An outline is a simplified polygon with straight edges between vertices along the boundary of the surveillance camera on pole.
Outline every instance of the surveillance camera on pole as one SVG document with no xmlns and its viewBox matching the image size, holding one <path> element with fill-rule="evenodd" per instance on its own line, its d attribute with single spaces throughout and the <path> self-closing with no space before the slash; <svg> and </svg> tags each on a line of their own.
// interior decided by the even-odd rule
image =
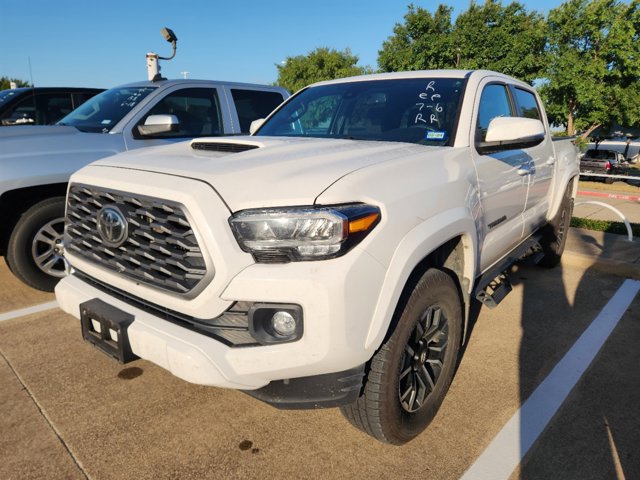
<svg viewBox="0 0 640 480">
<path fill-rule="evenodd" d="M 167 41 L 173 46 L 173 51 L 172 55 L 168 57 L 161 57 L 156 53 L 151 52 L 146 55 L 148 75 L 148 79 L 151 81 L 156 81 L 164 79 L 160 74 L 160 67 L 158 61 L 161 60 L 170 60 L 175 57 L 176 51 L 177 37 L 171 29 L 165 27 L 161 31 L 162 34 Z"/>
</svg>

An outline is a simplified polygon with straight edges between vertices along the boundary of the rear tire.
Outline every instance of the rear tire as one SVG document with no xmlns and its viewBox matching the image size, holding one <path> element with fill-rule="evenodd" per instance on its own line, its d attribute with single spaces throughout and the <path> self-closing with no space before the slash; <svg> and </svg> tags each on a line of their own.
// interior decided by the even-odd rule
<svg viewBox="0 0 640 480">
<path fill-rule="evenodd" d="M 27 285 L 42 291 L 52 292 L 56 284 L 65 274 L 65 264 L 62 255 L 62 240 L 64 225 L 65 197 L 54 197 L 37 203 L 24 212 L 12 231 L 8 244 L 5 260 L 13 274 Z"/>
<path fill-rule="evenodd" d="M 433 419 L 447 392 L 456 369 L 462 334 L 462 309 L 460 295 L 452 278 L 441 270 L 429 269 L 420 280 L 411 293 L 392 333 L 371 360 L 367 380 L 360 398 L 352 404 L 341 407 L 341 412 L 355 427 L 383 442 L 396 445 L 404 444 L 419 435 Z"/>
<path fill-rule="evenodd" d="M 574 179 L 568 184 L 563 197 L 562 202 L 556 215 L 553 220 L 542 229 L 542 236 L 541 245 L 544 256 L 537 264 L 545 268 L 554 268 L 560 263 L 562 255 L 564 251 L 572 217 L 574 202 L 572 196 Z"/>
</svg>

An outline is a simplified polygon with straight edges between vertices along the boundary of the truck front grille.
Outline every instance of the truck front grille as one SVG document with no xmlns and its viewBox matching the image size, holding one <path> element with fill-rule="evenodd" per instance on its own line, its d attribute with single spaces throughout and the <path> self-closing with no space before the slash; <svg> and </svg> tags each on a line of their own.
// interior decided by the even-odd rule
<svg viewBox="0 0 640 480">
<path fill-rule="evenodd" d="M 71 185 L 67 199 L 67 214 L 65 230 L 65 249 L 82 258 L 119 273 L 135 281 L 176 293 L 185 294 L 193 290 L 207 275 L 206 263 L 193 231 L 182 207 L 175 202 L 83 185 Z M 114 231 L 102 221 L 100 229 L 98 217 L 106 210 L 119 212 L 113 216 L 126 221 L 125 235 L 111 235 Z"/>
</svg>

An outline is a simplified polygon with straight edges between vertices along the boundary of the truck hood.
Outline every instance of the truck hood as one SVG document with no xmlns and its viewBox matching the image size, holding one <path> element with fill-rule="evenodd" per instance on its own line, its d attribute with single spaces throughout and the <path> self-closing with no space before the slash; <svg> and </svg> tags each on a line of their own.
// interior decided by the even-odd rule
<svg viewBox="0 0 640 480">
<path fill-rule="evenodd" d="M 445 147 L 430 147 L 405 143 L 364 141 L 333 139 L 267 137 L 235 137 L 231 138 L 203 138 L 177 144 L 133 151 L 100 160 L 91 165 L 134 169 L 192 178 L 206 182 L 214 188 L 232 212 L 250 208 L 260 208 L 278 206 L 311 205 L 322 192 L 345 175 L 368 166 L 406 156 L 419 154 L 430 155 Z"/>
<path fill-rule="evenodd" d="M 106 150 L 108 155 L 122 150 L 122 148 L 116 149 L 108 147 L 104 150 L 103 145 L 112 143 L 110 137 L 114 135 L 81 132 L 74 127 L 54 125 L 50 126 L 13 126 L 0 129 L 0 158 L 29 156 L 45 154 L 76 152 L 80 149 L 87 151 L 97 151 Z"/>
<path fill-rule="evenodd" d="M 37 126 L 12 126 L 0 129 L 0 139 L 14 138 L 19 137 L 31 137 L 43 135 L 65 135 L 76 133 L 79 131 L 73 127 L 68 126 L 50 125 L 45 126 L 39 125 Z"/>
<path fill-rule="evenodd" d="M 123 135 L 81 132 L 72 127 L 62 126 L 10 126 L 0 128 L 0 192 L 42 184 L 66 183 L 72 173 L 93 161 L 125 150 Z"/>
</svg>

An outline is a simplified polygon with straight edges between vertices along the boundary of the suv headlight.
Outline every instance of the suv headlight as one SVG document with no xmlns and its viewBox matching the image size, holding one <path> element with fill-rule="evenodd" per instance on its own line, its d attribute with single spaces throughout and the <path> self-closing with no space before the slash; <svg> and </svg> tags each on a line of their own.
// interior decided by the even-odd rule
<svg viewBox="0 0 640 480">
<path fill-rule="evenodd" d="M 380 219 L 380 208 L 364 204 L 351 204 L 328 207 L 302 207 L 246 210 L 233 215 L 229 221 L 234 234 L 242 250 L 252 253 L 257 262 L 266 263 L 283 263 L 293 261 L 318 260 L 341 256 L 355 246 L 376 226 Z"/>
</svg>

